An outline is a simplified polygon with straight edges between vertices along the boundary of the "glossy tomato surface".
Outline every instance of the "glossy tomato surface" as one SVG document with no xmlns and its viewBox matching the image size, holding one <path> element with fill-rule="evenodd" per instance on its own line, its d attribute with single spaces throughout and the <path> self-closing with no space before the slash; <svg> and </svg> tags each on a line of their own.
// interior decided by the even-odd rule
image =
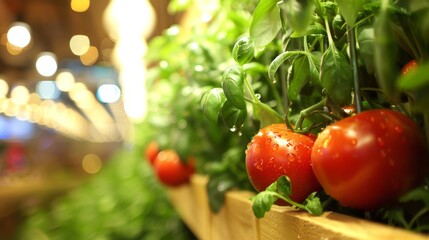
<svg viewBox="0 0 429 240">
<path fill-rule="evenodd" d="M 339 201 L 342 205 L 358 209 L 369 210 L 392 203 L 401 195 L 421 182 L 427 171 L 427 162 L 428 156 L 425 141 L 420 129 L 411 119 L 401 113 L 385 109 L 383 110 L 369 110 L 341 120 L 329 126 L 320 133 L 314 144 L 312 152 L 312 164 L 316 176 L 326 193 Z"/>
<path fill-rule="evenodd" d="M 159 152 L 155 160 L 154 165 L 155 172 L 157 177 L 159 181 L 165 185 L 173 187 L 181 185 L 189 181 L 190 176 L 194 173 L 194 160 L 192 160 L 187 163 L 183 163 L 180 159 L 179 155 L 173 150 L 164 150 Z"/>
<path fill-rule="evenodd" d="M 410 60 L 407 64 L 405 64 L 401 70 L 401 74 L 404 75 L 411 71 L 415 70 L 418 66 L 418 63 L 416 59 L 412 59 L 414 60 Z"/>
<path fill-rule="evenodd" d="M 246 154 L 246 167 L 249 179 L 256 190 L 260 192 L 266 189 L 269 185 L 277 180 L 280 176 L 285 175 L 290 178 L 292 190 L 291 199 L 297 202 L 302 202 L 311 193 L 320 189 L 320 187 L 314 175 L 311 165 L 311 151 L 314 141 L 314 137 L 299 134 L 287 129 L 285 124 L 273 124 L 261 129 L 252 139 L 247 147 Z"/>
</svg>

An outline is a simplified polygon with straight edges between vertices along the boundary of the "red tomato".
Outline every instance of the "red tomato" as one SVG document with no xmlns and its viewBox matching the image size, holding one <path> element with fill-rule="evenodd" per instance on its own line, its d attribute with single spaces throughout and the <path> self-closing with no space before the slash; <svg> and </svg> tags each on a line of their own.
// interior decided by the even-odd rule
<svg viewBox="0 0 429 240">
<path fill-rule="evenodd" d="M 305 135 L 299 134 L 287 129 L 286 124 L 274 124 L 261 129 L 253 138 L 246 149 L 246 167 L 249 179 L 256 190 L 260 192 L 266 189 L 269 185 L 277 180 L 280 176 L 285 175 L 290 178 L 292 190 L 291 199 L 297 202 L 302 202 L 312 192 L 317 191 L 321 188 L 317 180 L 314 175 L 311 165 L 311 150 L 314 142 L 314 138 Z"/>
<path fill-rule="evenodd" d="M 326 193 L 338 201 L 344 206 L 365 210 L 371 210 L 394 202 L 400 196 L 421 182 L 428 169 L 427 164 L 428 154 L 424 137 L 415 122 L 401 113 L 385 109 L 379 109 L 365 111 L 332 124 L 321 132 L 315 142 L 312 152 L 312 165 L 316 176 Z"/>
<path fill-rule="evenodd" d="M 165 185 L 173 187 L 178 186 L 185 183 L 189 181 L 190 176 L 194 173 L 194 161 L 192 157 L 187 164 L 183 163 L 180 159 L 179 155 L 173 150 L 164 150 L 159 152 L 155 160 L 154 165 L 156 175 L 159 181 Z"/>
<path fill-rule="evenodd" d="M 155 141 L 151 141 L 147 146 L 145 152 L 145 156 L 147 160 L 148 160 L 151 165 L 154 165 L 155 160 L 159 152 L 159 147 L 157 142 Z"/>
<path fill-rule="evenodd" d="M 401 70 L 402 75 L 407 74 L 408 72 L 413 70 L 417 68 L 418 64 L 417 60 L 414 59 L 410 61 L 406 64 L 405 64 Z"/>
</svg>

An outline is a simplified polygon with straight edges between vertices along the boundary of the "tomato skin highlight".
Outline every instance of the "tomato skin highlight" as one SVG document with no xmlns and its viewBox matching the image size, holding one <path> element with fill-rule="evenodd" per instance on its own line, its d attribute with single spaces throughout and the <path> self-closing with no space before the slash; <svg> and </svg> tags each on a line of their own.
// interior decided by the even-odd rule
<svg viewBox="0 0 429 240">
<path fill-rule="evenodd" d="M 323 130 L 315 141 L 311 156 L 314 173 L 327 194 L 340 202 L 344 206 L 364 210 L 370 210 L 393 203 L 403 194 L 420 184 L 428 170 L 428 153 L 424 137 L 415 122 L 406 116 L 398 112 L 385 109 L 365 111 L 334 123 Z"/>
<path fill-rule="evenodd" d="M 401 74 L 404 75 L 411 71 L 412 71 L 418 67 L 418 63 L 416 59 L 412 59 L 414 60 L 411 60 L 404 65 L 401 70 Z"/>
<path fill-rule="evenodd" d="M 155 173 L 159 181 L 163 184 L 167 186 L 174 187 L 179 186 L 188 182 L 189 182 L 190 177 L 195 171 L 194 165 L 195 159 L 191 158 L 188 163 L 183 163 L 180 159 L 179 155 L 173 150 L 168 149 L 159 152 L 156 158 L 154 163 L 154 167 Z"/>
<path fill-rule="evenodd" d="M 311 193 L 322 189 L 314 175 L 311 165 L 311 151 L 314 141 L 313 137 L 299 134 L 287 129 L 285 124 L 273 124 L 261 129 L 253 138 L 246 149 L 246 168 L 250 182 L 258 192 L 264 191 L 269 185 L 277 180 L 281 176 L 285 175 L 290 178 L 292 190 L 291 199 L 297 202 L 302 202 Z"/>
</svg>

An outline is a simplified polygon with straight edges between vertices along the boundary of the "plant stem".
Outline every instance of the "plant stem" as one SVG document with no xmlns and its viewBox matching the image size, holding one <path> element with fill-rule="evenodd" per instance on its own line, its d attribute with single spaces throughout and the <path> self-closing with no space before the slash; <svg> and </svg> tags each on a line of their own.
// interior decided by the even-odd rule
<svg viewBox="0 0 429 240">
<path fill-rule="evenodd" d="M 260 101 L 256 98 L 254 99 L 250 99 L 246 97 L 245 96 L 245 100 L 260 107 L 271 114 L 271 115 L 276 117 L 279 121 L 284 121 L 283 115 L 282 117 L 278 112 L 277 112 L 265 104 Z"/>
<path fill-rule="evenodd" d="M 347 32 L 348 40 L 350 48 L 350 55 L 353 74 L 354 92 L 354 98 L 356 110 L 356 113 L 360 113 L 362 110 L 362 99 L 360 91 L 360 86 L 358 70 L 358 62 L 357 57 L 356 42 L 355 29 L 347 25 Z"/>
<path fill-rule="evenodd" d="M 321 101 L 301 111 L 298 118 L 296 122 L 295 129 L 297 130 L 301 130 L 302 128 L 302 124 L 305 118 L 311 114 L 313 112 L 317 110 L 323 109 L 324 105 L 325 106 L 327 99 L 328 98 L 323 98 Z"/>
<path fill-rule="evenodd" d="M 427 146 L 428 144 L 428 150 L 429 148 L 429 115 L 428 113 L 424 113 L 423 115 L 424 121 L 424 125 L 426 140 Z"/>
</svg>

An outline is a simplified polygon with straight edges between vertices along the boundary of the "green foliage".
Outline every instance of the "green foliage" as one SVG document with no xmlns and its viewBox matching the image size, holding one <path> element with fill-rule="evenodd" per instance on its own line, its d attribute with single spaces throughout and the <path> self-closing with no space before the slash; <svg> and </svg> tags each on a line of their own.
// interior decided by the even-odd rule
<svg viewBox="0 0 429 240">
<path fill-rule="evenodd" d="M 252 207 L 254 213 L 256 217 L 260 218 L 264 217 L 265 213 L 269 211 L 274 203 L 280 199 L 284 201 L 294 207 L 300 209 L 304 210 L 314 215 L 318 216 L 323 213 L 323 208 L 319 197 L 316 196 L 316 191 L 308 196 L 303 203 L 297 203 L 290 199 L 290 195 L 292 191 L 290 181 L 287 176 L 280 176 L 278 180 L 273 183 L 269 186 L 263 191 L 252 197 L 253 202 Z"/>
<path fill-rule="evenodd" d="M 169 202 L 166 196 L 165 191 L 155 180 L 150 169 L 141 155 L 131 150 L 120 150 L 106 165 L 99 174 L 90 179 L 82 185 L 69 193 L 60 197 L 47 207 L 29 210 L 27 219 L 22 227 L 18 239 L 59 239 L 63 240 L 70 239 L 159 239 L 192 239 L 193 235 L 186 228 L 182 221 Z"/>
</svg>

